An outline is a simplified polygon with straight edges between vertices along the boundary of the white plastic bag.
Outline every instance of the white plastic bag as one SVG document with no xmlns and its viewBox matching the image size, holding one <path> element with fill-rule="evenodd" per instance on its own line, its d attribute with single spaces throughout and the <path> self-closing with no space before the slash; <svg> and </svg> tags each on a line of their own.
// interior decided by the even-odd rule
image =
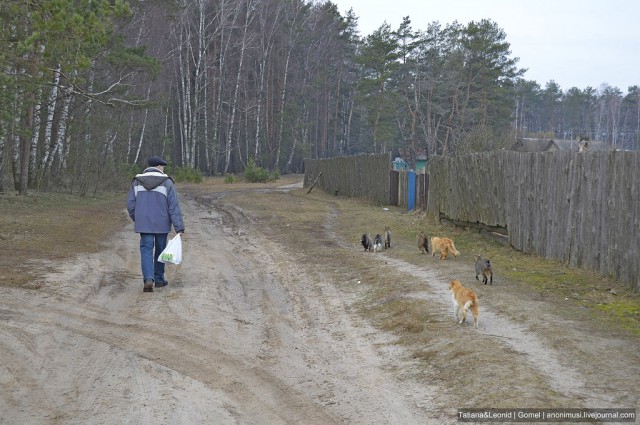
<svg viewBox="0 0 640 425">
<path fill-rule="evenodd" d="M 158 261 L 163 263 L 167 263 L 180 264 L 182 261 L 182 244 L 179 232 L 176 236 L 169 241 L 166 247 L 158 257 Z"/>
</svg>

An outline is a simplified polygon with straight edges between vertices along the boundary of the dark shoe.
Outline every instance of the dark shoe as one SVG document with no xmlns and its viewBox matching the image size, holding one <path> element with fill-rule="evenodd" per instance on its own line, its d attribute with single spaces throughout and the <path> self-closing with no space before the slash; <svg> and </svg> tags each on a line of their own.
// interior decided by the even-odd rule
<svg viewBox="0 0 640 425">
<path fill-rule="evenodd" d="M 143 292 L 153 292 L 153 287 L 154 283 L 153 280 L 152 280 L 149 279 L 144 281 L 144 285 Z"/>
<path fill-rule="evenodd" d="M 163 287 L 168 285 L 168 281 L 157 282 L 156 280 L 155 287 L 158 288 Z"/>
</svg>

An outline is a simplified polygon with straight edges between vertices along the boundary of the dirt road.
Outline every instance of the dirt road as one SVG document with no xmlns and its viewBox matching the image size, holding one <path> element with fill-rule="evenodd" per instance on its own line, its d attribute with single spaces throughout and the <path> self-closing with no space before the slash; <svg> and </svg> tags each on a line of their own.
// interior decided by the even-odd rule
<svg viewBox="0 0 640 425">
<path fill-rule="evenodd" d="M 269 237 L 269 233 L 245 211 L 217 197 L 185 192 L 181 198 L 188 228 L 184 240 L 184 264 L 168 267 L 169 286 L 144 294 L 139 275 L 138 238 L 130 225 L 114 236 L 109 249 L 64 263 L 43 265 L 50 269 L 39 291 L 0 287 L 0 424 L 409 424 L 454 423 L 459 401 L 483 391 L 488 383 L 518 386 L 513 376 L 531 378 L 521 384 L 525 394 L 534 398 L 543 390 L 555 394 L 566 407 L 639 407 L 636 377 L 640 376 L 640 360 L 637 342 L 618 335 L 604 335 L 558 318 L 545 301 L 522 299 L 508 291 L 483 306 L 480 330 L 463 329 L 464 341 L 452 341 L 448 335 L 434 335 L 433 348 L 443 355 L 457 342 L 490 353 L 499 365 L 483 370 L 467 369 L 455 359 L 434 358 L 434 365 L 446 379 L 429 382 L 415 378 L 415 364 L 399 345 L 390 344 L 394 337 L 379 330 L 353 312 L 351 305 L 359 300 L 359 291 L 348 291 L 329 281 L 318 282 L 319 274 L 297 262 L 295 255 Z M 427 284 L 420 295 L 442 319 L 437 325 L 453 327 L 448 294 L 443 290 L 446 274 L 387 256 L 388 267 L 400 269 Z M 328 231 L 326 236 L 348 250 L 351 243 Z M 558 344 L 549 344 L 550 331 Z M 447 386 L 449 377 L 460 386 Z"/>
</svg>

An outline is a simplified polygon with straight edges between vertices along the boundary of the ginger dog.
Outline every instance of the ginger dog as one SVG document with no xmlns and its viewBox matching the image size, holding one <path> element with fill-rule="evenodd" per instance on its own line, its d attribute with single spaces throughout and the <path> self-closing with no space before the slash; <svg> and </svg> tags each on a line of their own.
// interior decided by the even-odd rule
<svg viewBox="0 0 640 425">
<path fill-rule="evenodd" d="M 478 328 L 478 300 L 474 291 L 469 288 L 463 287 L 459 280 L 454 280 L 450 282 L 449 288 L 452 293 L 452 298 L 454 305 L 454 313 L 457 321 L 461 324 L 465 322 L 468 310 L 471 309 L 474 317 L 474 327 Z M 459 319 L 460 309 L 461 311 L 461 318 Z"/>
<path fill-rule="evenodd" d="M 444 260 L 448 255 L 449 251 L 454 257 L 459 255 L 460 253 L 455 247 L 454 242 L 448 238 L 432 237 L 431 240 L 432 253 L 432 257 L 436 255 L 436 251 L 440 251 L 440 260 Z"/>
</svg>

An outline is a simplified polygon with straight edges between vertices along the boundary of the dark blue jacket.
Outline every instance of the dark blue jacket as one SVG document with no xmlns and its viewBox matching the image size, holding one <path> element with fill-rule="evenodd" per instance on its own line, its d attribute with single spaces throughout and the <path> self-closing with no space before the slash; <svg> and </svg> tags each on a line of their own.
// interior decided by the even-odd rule
<svg viewBox="0 0 640 425">
<path fill-rule="evenodd" d="M 143 174 L 138 174 L 133 180 L 127 198 L 127 209 L 130 217 L 135 222 L 134 229 L 136 233 L 169 233 L 172 225 L 177 233 L 183 232 L 185 228 L 180 207 L 178 196 L 172 179 L 155 167 L 151 167 L 144 170 Z"/>
</svg>

